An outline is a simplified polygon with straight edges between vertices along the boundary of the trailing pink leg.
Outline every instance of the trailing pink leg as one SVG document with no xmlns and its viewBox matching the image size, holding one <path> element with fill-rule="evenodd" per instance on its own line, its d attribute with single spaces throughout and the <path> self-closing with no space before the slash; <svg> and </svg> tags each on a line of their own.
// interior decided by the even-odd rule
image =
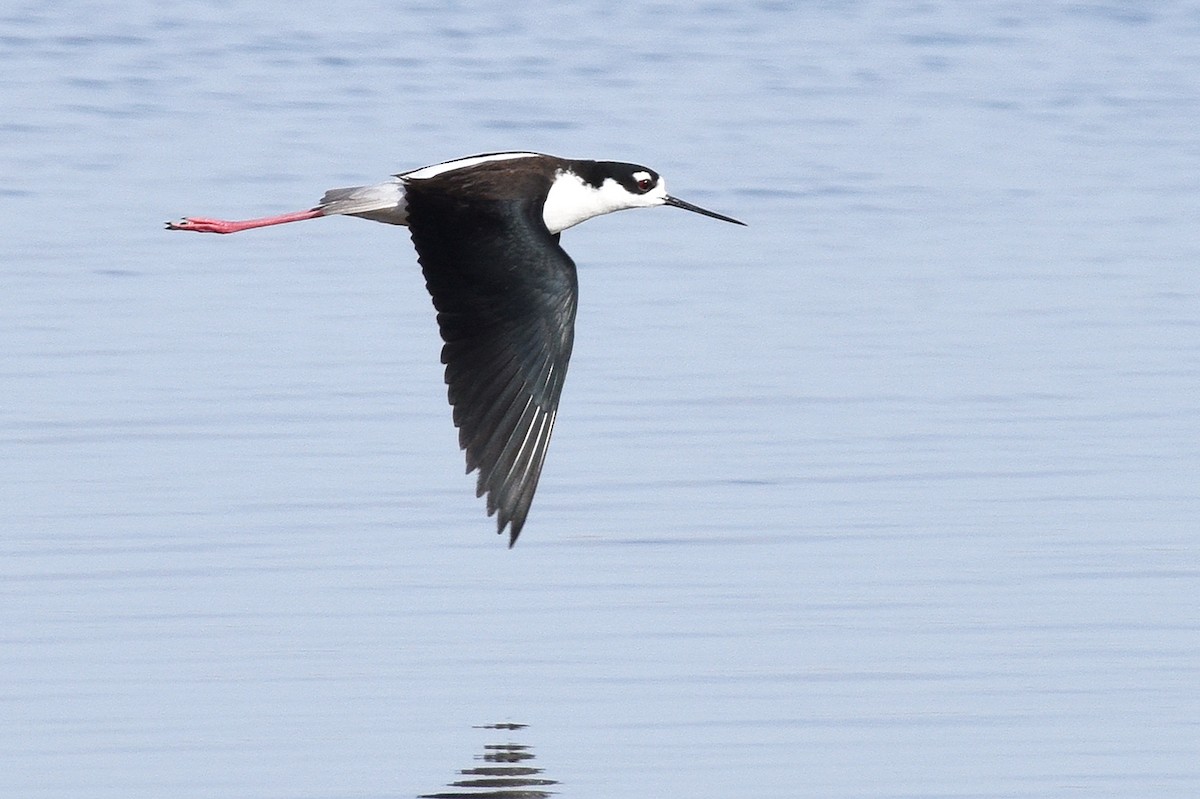
<svg viewBox="0 0 1200 799">
<path fill-rule="evenodd" d="M 166 223 L 166 228 L 170 230 L 182 230 L 223 234 L 316 218 L 325 215 L 321 209 L 316 208 L 308 210 L 261 218 L 245 220 L 224 220 L 196 217 L 190 217 Z"/>
</svg>

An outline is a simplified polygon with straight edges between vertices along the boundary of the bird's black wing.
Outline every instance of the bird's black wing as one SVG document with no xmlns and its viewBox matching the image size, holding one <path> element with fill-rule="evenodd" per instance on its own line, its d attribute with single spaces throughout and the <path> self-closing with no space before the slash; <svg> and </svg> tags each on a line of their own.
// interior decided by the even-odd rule
<svg viewBox="0 0 1200 799">
<path fill-rule="evenodd" d="M 575 265 L 542 222 L 542 202 L 528 199 L 539 187 L 514 185 L 510 174 L 502 185 L 487 183 L 488 175 L 452 173 L 407 183 L 406 191 L 410 231 L 435 308 L 444 345 L 442 353 L 449 399 L 469 472 L 478 469 L 477 497 L 486 494 L 488 515 L 497 514 L 497 532 L 510 525 L 510 546 L 514 544 L 526 519 L 543 465 L 572 348 L 578 289 Z M 526 200 L 511 197 L 524 187 Z"/>
</svg>

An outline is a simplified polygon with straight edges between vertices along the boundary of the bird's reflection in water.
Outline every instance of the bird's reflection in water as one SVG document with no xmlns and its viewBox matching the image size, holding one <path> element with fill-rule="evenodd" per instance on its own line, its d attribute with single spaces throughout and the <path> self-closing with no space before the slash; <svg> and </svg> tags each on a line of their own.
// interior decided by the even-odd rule
<svg viewBox="0 0 1200 799">
<path fill-rule="evenodd" d="M 486 764 L 460 770 L 459 774 L 462 778 L 449 783 L 451 790 L 420 795 L 419 799 L 542 799 L 553 795 L 544 787 L 556 785 L 557 781 L 542 777 L 542 769 L 530 764 L 535 757 L 529 745 L 508 741 L 500 743 L 485 744 L 483 753 L 475 757 Z M 512 723 L 481 725 L 480 729 L 512 732 L 523 729 L 528 725 Z"/>
</svg>

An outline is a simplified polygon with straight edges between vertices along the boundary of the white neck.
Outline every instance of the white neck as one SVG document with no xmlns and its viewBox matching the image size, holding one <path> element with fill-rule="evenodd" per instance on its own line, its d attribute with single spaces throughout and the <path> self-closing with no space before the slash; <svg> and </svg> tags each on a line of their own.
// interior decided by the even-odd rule
<svg viewBox="0 0 1200 799">
<path fill-rule="evenodd" d="M 555 178 L 543 207 L 543 220 L 550 232 L 556 234 L 570 227 L 597 216 L 632 207 L 629 201 L 630 195 L 615 181 L 609 179 L 604 181 L 599 189 L 588 184 L 572 172 L 560 171 Z"/>
</svg>

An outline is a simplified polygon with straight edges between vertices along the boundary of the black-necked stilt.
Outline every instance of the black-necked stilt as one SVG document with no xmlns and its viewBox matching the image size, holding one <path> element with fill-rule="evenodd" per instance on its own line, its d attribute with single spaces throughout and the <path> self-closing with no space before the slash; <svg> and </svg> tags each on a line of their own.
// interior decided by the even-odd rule
<svg viewBox="0 0 1200 799">
<path fill-rule="evenodd" d="M 408 227 L 433 301 L 444 345 L 442 355 L 449 398 L 469 472 L 478 469 L 477 497 L 486 494 L 488 515 L 497 514 L 497 532 L 510 528 L 510 547 L 515 544 L 526 519 L 545 458 L 572 346 L 578 290 L 575 264 L 558 243 L 561 231 L 593 217 L 624 209 L 669 205 L 737 224 L 745 223 L 669 196 L 660 175 L 645 166 L 618 162 L 565 159 L 536 153 L 512 152 L 473 156 L 402 173 L 381 184 L 329 190 L 314 209 L 258 219 L 230 221 L 193 217 L 167 223 L 167 229 L 227 233 L 332 215 L 348 215 Z"/>
</svg>

